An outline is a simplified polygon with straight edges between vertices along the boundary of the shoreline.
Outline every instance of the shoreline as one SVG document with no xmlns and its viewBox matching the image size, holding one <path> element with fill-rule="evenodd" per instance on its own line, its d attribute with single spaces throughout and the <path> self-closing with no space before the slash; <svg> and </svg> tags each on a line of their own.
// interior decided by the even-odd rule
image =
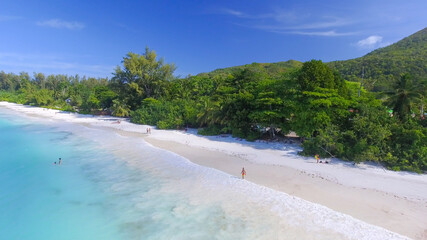
<svg viewBox="0 0 427 240">
<path fill-rule="evenodd" d="M 316 164 L 314 159 L 301 157 L 296 155 L 298 147 L 294 145 L 277 143 L 273 144 L 257 143 L 252 143 L 227 137 L 226 138 L 197 136 L 194 131 L 187 133 L 171 130 L 156 130 L 150 126 L 133 124 L 122 120 L 122 124 L 111 124 L 119 118 L 108 116 L 100 116 L 82 115 L 9 103 L 0 102 L 0 107 L 5 107 L 31 117 L 63 120 L 91 127 L 100 127 L 109 131 L 113 131 L 121 135 L 140 138 L 154 146 L 177 154 L 196 164 L 221 171 L 234 176 L 240 177 L 241 168 L 245 167 L 247 174 L 245 180 L 310 201 L 349 215 L 360 220 L 415 239 L 427 239 L 427 223 L 424 218 L 427 214 L 427 175 L 418 175 L 404 172 L 396 173 L 373 166 L 363 164 L 357 167 L 333 158 L 331 164 Z M 148 127 L 152 128 L 152 135 L 145 134 Z"/>
<path fill-rule="evenodd" d="M 423 204 L 415 202 L 386 193 L 375 190 L 367 189 L 361 189 L 353 187 L 347 187 L 311 174 L 284 166 L 262 165 L 250 162 L 246 160 L 220 152 L 211 150 L 191 147 L 187 145 L 174 142 L 173 144 L 163 140 L 157 140 L 148 136 L 144 140 L 157 147 L 173 152 L 186 158 L 196 164 L 216 169 L 238 177 L 241 166 L 244 166 L 247 173 L 245 179 L 254 183 L 301 198 L 305 200 L 323 205 L 336 211 L 344 213 L 366 222 L 415 239 L 426 239 L 427 233 L 425 219 L 427 208 L 419 209 Z"/>
</svg>

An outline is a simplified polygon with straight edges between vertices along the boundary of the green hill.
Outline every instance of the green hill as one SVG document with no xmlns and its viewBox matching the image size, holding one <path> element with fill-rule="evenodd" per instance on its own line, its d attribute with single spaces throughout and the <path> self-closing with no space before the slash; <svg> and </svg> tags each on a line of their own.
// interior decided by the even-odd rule
<svg viewBox="0 0 427 240">
<path fill-rule="evenodd" d="M 260 67 L 264 68 L 269 75 L 274 76 L 279 75 L 289 70 L 301 67 L 303 63 L 295 60 L 290 60 L 286 61 L 273 63 L 255 63 L 238 66 L 230 67 L 221 69 L 217 69 L 211 72 L 207 73 L 202 73 L 198 75 L 204 75 L 206 74 L 211 76 L 215 75 L 228 74 L 232 73 L 236 71 L 242 70 L 253 67 Z"/>
<path fill-rule="evenodd" d="M 424 29 L 393 44 L 383 48 L 377 49 L 362 57 L 343 61 L 335 61 L 326 63 L 332 68 L 337 70 L 342 75 L 345 80 L 359 82 L 364 72 L 365 88 L 375 91 L 381 91 L 386 89 L 397 79 L 399 79 L 402 73 L 408 73 L 412 75 L 415 80 L 427 79 L 427 28 Z M 212 72 L 198 74 L 211 76 L 232 73 L 236 71 L 256 67 L 263 67 L 269 75 L 274 77 L 292 69 L 300 68 L 303 63 L 295 60 L 272 63 L 255 63 L 213 70 Z"/>
<path fill-rule="evenodd" d="M 388 86 L 403 73 L 408 73 L 412 75 L 415 80 L 427 79 L 427 28 L 424 29 L 413 34 L 389 46 L 375 50 L 368 54 L 359 58 L 343 61 L 334 61 L 327 64 L 341 73 L 346 80 L 355 81 L 360 81 L 363 69 L 365 79 L 370 83 L 366 86 L 375 91 L 380 91 Z"/>
</svg>

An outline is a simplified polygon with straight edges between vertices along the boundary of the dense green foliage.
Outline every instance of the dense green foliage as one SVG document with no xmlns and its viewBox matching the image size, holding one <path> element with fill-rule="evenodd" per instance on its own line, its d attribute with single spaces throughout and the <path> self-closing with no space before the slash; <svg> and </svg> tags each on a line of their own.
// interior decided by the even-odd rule
<svg viewBox="0 0 427 240">
<path fill-rule="evenodd" d="M 375 161 L 395 170 L 407 170 L 419 172 L 427 170 L 427 138 L 426 121 L 422 118 L 426 92 L 425 82 L 415 76 L 403 74 L 394 83 L 393 88 L 389 88 L 380 95 L 368 91 L 358 83 L 345 81 L 339 73 L 320 61 L 314 60 L 301 64 L 295 61 L 281 63 L 286 68 L 276 68 L 272 65 L 256 63 L 183 78 L 173 78 L 174 65 L 164 63 L 163 59 L 158 59 L 155 53 L 147 48 L 144 54 L 129 53 L 123 60 L 123 67 L 117 66 L 112 80 L 60 75 L 51 75 L 46 77 L 39 72 L 31 78 L 27 73 L 13 74 L 0 73 L 0 99 L 19 103 L 86 113 L 106 113 L 124 117 L 130 116 L 131 121 L 135 123 L 154 125 L 161 129 L 182 129 L 188 127 L 197 127 L 202 135 L 213 135 L 230 132 L 233 136 L 249 140 L 282 138 L 291 131 L 296 132 L 303 140 L 303 155 L 312 156 L 317 153 L 322 157 L 332 156 L 355 162 L 368 161 Z"/>
<path fill-rule="evenodd" d="M 98 112 L 104 109 L 108 109 L 112 105 L 112 100 L 116 98 L 117 94 L 108 87 L 109 82 L 108 79 L 98 79 L 75 76 L 59 75 L 52 75 L 46 76 L 41 73 L 35 73 L 32 79 L 27 73 L 23 72 L 17 75 L 11 73 L 7 74 L 0 71 L 0 100 L 45 107 L 70 111 L 78 111 L 82 113 Z"/>
<path fill-rule="evenodd" d="M 167 88 L 168 81 L 172 79 L 175 68 L 173 64 L 164 64 L 163 59 L 157 60 L 157 56 L 155 52 L 146 48 L 146 52 L 142 55 L 129 52 L 123 61 L 124 68 L 122 70 L 118 65 L 111 82 L 111 86 L 118 94 L 120 99 L 134 111 L 141 103 L 142 99 L 153 97 L 158 98 L 164 95 Z"/>
<path fill-rule="evenodd" d="M 408 73 L 417 80 L 427 79 L 427 28 L 426 28 L 396 43 L 386 47 L 378 49 L 362 57 L 344 61 L 338 61 L 327 63 L 331 68 L 335 69 L 347 80 L 360 82 L 363 74 L 364 76 L 365 85 L 374 91 L 384 91 L 394 83 L 403 73 Z"/>
</svg>

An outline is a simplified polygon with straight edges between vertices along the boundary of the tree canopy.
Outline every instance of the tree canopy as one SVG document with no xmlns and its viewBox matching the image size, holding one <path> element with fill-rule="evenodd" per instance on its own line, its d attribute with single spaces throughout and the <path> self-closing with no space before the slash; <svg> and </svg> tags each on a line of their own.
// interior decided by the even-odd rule
<svg viewBox="0 0 427 240">
<path fill-rule="evenodd" d="M 143 99 L 153 97 L 160 97 L 166 94 L 167 86 L 168 82 L 173 79 L 173 73 L 175 70 L 174 64 L 165 64 L 163 59 L 157 59 L 157 56 L 155 52 L 147 47 L 144 54 L 140 55 L 135 53 L 130 52 L 123 60 L 123 68 L 117 66 L 111 83 L 113 88 L 116 90 L 119 96 L 132 110 L 136 109 Z"/>
<path fill-rule="evenodd" d="M 129 53 L 122 59 L 123 67 L 117 66 L 112 80 L 62 75 L 45 75 L 41 73 L 34 73 L 32 77 L 27 73 L 16 74 L 0 72 L 0 99 L 19 103 L 85 113 L 100 114 L 111 114 L 122 117 L 129 117 L 133 123 L 155 125 L 161 129 L 180 129 L 188 127 L 198 127 L 200 134 L 211 135 L 230 133 L 234 136 L 252 141 L 258 139 L 272 140 L 283 137 L 292 130 L 303 139 L 301 154 L 309 156 L 318 154 L 322 157 L 332 156 L 355 162 L 368 161 L 376 161 L 391 169 L 398 170 L 427 171 L 427 124 L 423 114 L 426 93 L 425 80 L 406 74 L 401 75 L 392 88 L 387 88 L 379 96 L 356 82 L 345 81 L 342 75 L 318 59 L 302 63 L 293 61 L 282 63 L 287 67 L 280 70 L 270 65 L 256 63 L 178 79 L 172 75 L 176 67 L 172 64 L 166 64 L 162 58 L 158 58 L 155 52 L 147 48 L 143 54 Z"/>
</svg>

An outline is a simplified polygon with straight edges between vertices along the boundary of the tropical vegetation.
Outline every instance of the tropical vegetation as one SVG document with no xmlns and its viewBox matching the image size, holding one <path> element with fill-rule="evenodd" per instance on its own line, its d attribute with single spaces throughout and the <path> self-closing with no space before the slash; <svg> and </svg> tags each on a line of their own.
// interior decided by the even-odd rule
<svg viewBox="0 0 427 240">
<path fill-rule="evenodd" d="M 275 65 L 255 63 L 182 78 L 173 77 L 175 66 L 158 57 L 154 51 L 147 48 L 143 54 L 129 53 L 122 60 L 123 65 L 116 68 L 112 79 L 59 75 L 46 75 L 35 72 L 31 78 L 26 72 L 18 74 L 0 72 L 0 100 L 83 113 L 100 114 L 110 114 L 122 117 L 129 117 L 133 123 L 154 125 L 162 129 L 182 129 L 188 127 L 198 128 L 200 134 L 211 135 L 226 133 L 249 140 L 264 139 L 270 140 L 280 138 L 293 131 L 301 138 L 303 148 L 302 155 L 311 156 L 318 154 L 322 157 L 336 157 L 357 163 L 364 161 L 375 161 L 390 169 L 422 172 L 427 170 L 427 123 L 424 117 L 423 107 L 426 102 L 426 77 L 404 72 L 391 76 L 392 81 L 381 90 L 364 87 L 362 80 L 351 78 L 319 60 L 313 60 L 303 63 L 295 61 L 282 62 Z"/>
</svg>

